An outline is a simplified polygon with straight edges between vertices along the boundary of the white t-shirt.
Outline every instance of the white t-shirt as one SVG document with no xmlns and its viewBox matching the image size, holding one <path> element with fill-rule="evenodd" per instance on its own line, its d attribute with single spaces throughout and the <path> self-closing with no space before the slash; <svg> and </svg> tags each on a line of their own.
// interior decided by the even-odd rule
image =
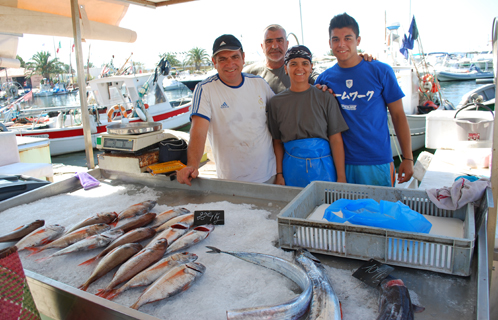
<svg viewBox="0 0 498 320">
<path fill-rule="evenodd" d="M 276 161 L 272 144 L 272 139 L 267 126 L 266 113 L 266 105 L 274 94 L 266 81 L 259 76 L 242 73 L 243 81 L 239 86 L 235 87 L 228 86 L 220 80 L 218 75 L 211 76 L 200 83 L 195 87 L 191 112 L 191 116 L 200 116 L 210 121 L 208 132 L 208 138 L 213 149 L 218 177 L 222 179 L 235 180 L 261 183 L 266 181 L 276 174 Z"/>
</svg>

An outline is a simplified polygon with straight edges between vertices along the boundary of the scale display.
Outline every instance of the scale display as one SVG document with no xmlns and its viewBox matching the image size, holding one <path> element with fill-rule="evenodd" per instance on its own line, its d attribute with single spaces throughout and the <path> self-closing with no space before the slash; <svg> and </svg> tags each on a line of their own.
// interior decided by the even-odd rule
<svg viewBox="0 0 498 320">
<path fill-rule="evenodd" d="M 133 140 L 125 139 L 106 138 L 105 140 L 104 138 L 104 148 L 109 148 L 123 150 L 133 150 Z"/>
<path fill-rule="evenodd" d="M 131 152 L 136 152 L 152 146 L 158 143 L 163 140 L 171 137 L 176 138 L 176 136 L 170 133 L 162 131 L 155 131 L 153 132 L 138 134 L 133 135 L 133 134 L 126 135 L 122 134 L 106 134 L 101 136 L 97 138 L 97 149 L 111 150 Z"/>
</svg>

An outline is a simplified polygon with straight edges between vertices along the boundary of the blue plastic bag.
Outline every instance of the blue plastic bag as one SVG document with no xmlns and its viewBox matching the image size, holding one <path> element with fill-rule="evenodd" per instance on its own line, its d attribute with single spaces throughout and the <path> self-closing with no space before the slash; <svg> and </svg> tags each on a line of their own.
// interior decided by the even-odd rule
<svg viewBox="0 0 498 320">
<path fill-rule="evenodd" d="M 361 199 L 357 200 L 339 199 L 330 205 L 325 211 L 324 218 L 331 222 L 343 223 L 347 221 L 352 224 L 391 229 L 402 231 L 425 233 L 429 233 L 431 229 L 432 225 L 422 214 L 412 210 L 407 206 L 399 201 L 395 203 L 382 200 L 378 203 L 372 199 Z M 342 211 L 343 217 L 340 217 L 333 212 Z"/>
</svg>

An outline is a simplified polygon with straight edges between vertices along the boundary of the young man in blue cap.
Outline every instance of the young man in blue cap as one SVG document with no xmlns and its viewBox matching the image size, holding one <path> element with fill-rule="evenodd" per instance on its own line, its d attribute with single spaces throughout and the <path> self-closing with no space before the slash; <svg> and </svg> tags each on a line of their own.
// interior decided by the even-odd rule
<svg viewBox="0 0 498 320">
<path fill-rule="evenodd" d="M 276 162 L 271 137 L 266 124 L 266 105 L 274 94 L 266 81 L 258 76 L 242 73 L 245 55 L 239 40 L 232 35 L 223 35 L 214 40 L 212 61 L 219 74 L 210 77 L 199 83 L 194 91 L 190 117 L 192 124 L 190 132 L 190 140 L 188 148 L 188 160 L 187 167 L 177 172 L 177 178 L 180 183 L 191 185 L 191 180 L 199 175 L 198 170 L 203 153 L 207 136 L 212 146 L 218 177 L 222 179 L 255 182 L 273 182 L 276 172 Z"/>
<path fill-rule="evenodd" d="M 399 168 L 398 183 L 409 181 L 413 173 L 413 160 L 410 131 L 401 100 L 404 96 L 391 67 L 378 61 L 367 63 L 358 55 L 357 47 L 360 43 L 359 28 L 356 20 L 345 13 L 336 16 L 331 20 L 329 28 L 329 43 L 338 63 L 324 72 L 317 78 L 316 83 L 326 85 L 333 90 L 342 107 L 342 114 L 349 128 L 342 135 L 344 142 L 347 183 L 353 183 L 386 186 L 394 186 L 395 180 L 395 173 L 390 142 L 390 136 L 387 123 L 387 108 L 390 113 L 396 134 L 400 143 L 403 159 Z"/>
</svg>

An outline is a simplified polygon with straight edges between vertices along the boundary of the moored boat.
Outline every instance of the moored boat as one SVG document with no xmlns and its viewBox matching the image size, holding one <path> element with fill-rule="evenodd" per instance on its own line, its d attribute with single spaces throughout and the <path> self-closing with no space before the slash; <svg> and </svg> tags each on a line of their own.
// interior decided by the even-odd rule
<svg viewBox="0 0 498 320">
<path fill-rule="evenodd" d="M 96 104 L 89 106 L 90 115 L 91 139 L 94 148 L 96 146 L 97 136 L 105 132 L 108 124 L 120 122 L 161 122 L 163 129 L 174 129 L 182 127 L 190 121 L 188 113 L 192 98 L 187 97 L 178 101 L 169 101 L 161 84 L 166 75 L 149 73 L 115 76 L 97 79 L 90 81 L 91 93 L 95 96 Z M 57 155 L 85 150 L 84 138 L 81 114 L 76 107 L 72 107 L 70 112 L 61 112 L 56 116 L 45 116 L 43 111 L 30 123 L 23 125 L 11 125 L 8 130 L 14 131 L 19 136 L 29 136 L 46 137 L 50 139 L 50 149 L 51 155 Z"/>
<path fill-rule="evenodd" d="M 466 69 L 455 69 L 451 71 L 441 71 L 443 70 L 437 72 L 437 76 L 439 81 L 459 81 L 472 80 L 489 78 L 493 78 L 493 72 L 489 71 L 481 71 L 481 69 L 477 67 Z"/>
<path fill-rule="evenodd" d="M 467 104 L 472 103 L 477 99 L 477 102 L 486 106 L 493 110 L 495 106 L 495 101 L 496 85 L 493 83 L 487 84 L 470 91 L 463 96 L 462 99 L 456 108 L 459 109 L 467 105 Z"/>
</svg>

